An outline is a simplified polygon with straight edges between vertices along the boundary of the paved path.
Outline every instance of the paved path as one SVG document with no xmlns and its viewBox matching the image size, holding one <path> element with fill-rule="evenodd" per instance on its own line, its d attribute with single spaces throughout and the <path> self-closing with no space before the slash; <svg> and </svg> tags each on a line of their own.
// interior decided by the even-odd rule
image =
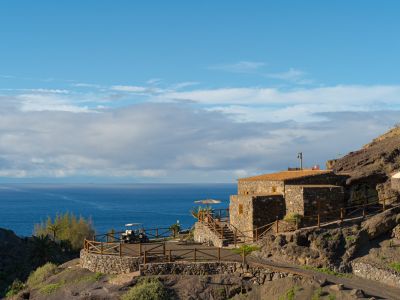
<svg viewBox="0 0 400 300">
<path fill-rule="evenodd" d="M 249 263 L 256 266 L 265 267 L 269 267 L 276 270 L 295 274 L 322 282 L 325 280 L 328 282 L 336 284 L 343 284 L 345 288 L 352 289 L 358 289 L 363 290 L 365 294 L 383 299 L 387 299 L 400 300 L 400 288 L 397 288 L 382 284 L 378 282 L 365 279 L 355 276 L 350 277 L 352 278 L 345 278 L 327 274 L 312 270 L 305 270 L 298 266 L 282 263 L 274 262 L 267 260 L 262 260 L 251 257 L 248 258 Z"/>
<path fill-rule="evenodd" d="M 312 270 L 305 270 L 299 266 L 290 264 L 258 259 L 250 256 L 247 260 L 250 265 L 269 268 L 278 271 L 295 274 L 321 282 L 325 281 L 335 284 L 343 284 L 346 289 L 358 289 L 363 290 L 365 294 L 383 299 L 387 299 L 400 300 L 400 288 L 396 288 L 373 281 L 354 276 L 350 278 L 345 278 L 327 274 Z M 140 244 L 123 244 L 122 251 L 122 255 L 133 256 L 138 256 L 140 250 L 147 253 L 148 256 L 165 254 L 168 258 L 171 252 L 173 260 L 186 261 L 217 261 L 219 255 L 221 260 L 226 261 L 234 261 L 241 262 L 241 256 L 233 253 L 232 249 L 223 248 L 218 251 L 218 248 L 205 246 L 200 244 L 182 244 L 176 241 L 167 241 L 165 244 L 165 253 L 163 243 L 153 243 L 138 245 Z M 193 253 L 196 248 L 196 254 Z"/>
</svg>

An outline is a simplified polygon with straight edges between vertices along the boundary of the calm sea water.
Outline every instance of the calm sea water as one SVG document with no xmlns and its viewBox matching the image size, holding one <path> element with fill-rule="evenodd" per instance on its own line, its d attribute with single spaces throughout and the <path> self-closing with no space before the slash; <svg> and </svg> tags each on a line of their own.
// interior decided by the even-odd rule
<svg viewBox="0 0 400 300">
<path fill-rule="evenodd" d="M 50 185 L 9 184 L 0 186 L 0 227 L 11 229 L 18 235 L 27 236 L 32 234 L 34 224 L 44 220 L 49 216 L 53 217 L 58 213 L 70 212 L 92 219 L 97 233 L 103 233 L 112 228 L 122 230 L 125 224 L 134 222 L 143 223 L 145 228 L 169 226 L 179 220 L 185 229 L 193 225 L 194 220 L 189 212 L 192 208 L 198 206 L 193 202 L 198 199 L 213 198 L 222 200 L 221 204 L 213 205 L 214 208 L 227 208 L 229 204 L 229 195 L 236 193 L 236 184 L 184 184 L 180 185 L 168 184 L 102 185 Z"/>
</svg>

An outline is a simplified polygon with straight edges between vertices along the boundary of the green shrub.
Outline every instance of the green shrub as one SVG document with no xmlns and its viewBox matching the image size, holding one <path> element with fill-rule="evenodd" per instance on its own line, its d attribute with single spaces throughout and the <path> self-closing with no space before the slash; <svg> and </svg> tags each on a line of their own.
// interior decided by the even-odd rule
<svg viewBox="0 0 400 300">
<path fill-rule="evenodd" d="M 37 268 L 35 271 L 30 274 L 27 281 L 27 285 L 30 287 L 36 287 L 40 285 L 48 278 L 53 275 L 57 273 L 57 265 L 56 265 L 52 263 L 46 263 L 46 264 L 42 266 Z"/>
<path fill-rule="evenodd" d="M 400 262 L 396 262 L 392 263 L 388 266 L 391 266 L 389 267 L 396 271 L 400 273 Z"/>
<path fill-rule="evenodd" d="M 319 300 L 322 295 L 323 297 L 323 293 L 322 288 L 317 288 L 319 289 L 315 290 L 313 295 L 311 299 L 312 300 Z"/>
<path fill-rule="evenodd" d="M 297 213 L 290 213 L 286 215 L 285 214 L 284 221 L 294 223 L 300 223 L 303 218 L 303 216 Z"/>
<path fill-rule="evenodd" d="M 144 279 L 140 281 L 121 297 L 121 300 L 165 300 L 169 299 L 167 291 L 163 285 L 159 280 L 154 278 Z"/>
<path fill-rule="evenodd" d="M 301 289 L 297 286 L 295 286 L 288 290 L 287 290 L 285 294 L 280 296 L 278 299 L 279 300 L 294 300 L 295 298 L 295 294 Z"/>
<path fill-rule="evenodd" d="M 73 214 L 67 213 L 60 215 L 57 214 L 53 221 L 49 216 L 47 221 L 39 224 L 35 224 L 34 231 L 34 236 L 50 236 L 54 240 L 68 242 L 74 251 L 79 251 L 83 247 L 83 243 L 85 238 L 92 238 L 94 235 L 94 230 L 91 221 L 86 219 L 82 217 L 78 218 Z"/>
<path fill-rule="evenodd" d="M 16 295 L 22 290 L 25 288 L 25 284 L 18 279 L 15 279 L 11 285 L 8 288 L 6 292 L 6 297 L 10 297 Z"/>
<path fill-rule="evenodd" d="M 54 293 L 56 291 L 60 288 L 65 285 L 65 282 L 63 281 L 58 283 L 48 284 L 43 286 L 39 289 L 40 293 L 49 295 L 50 294 Z"/>
</svg>

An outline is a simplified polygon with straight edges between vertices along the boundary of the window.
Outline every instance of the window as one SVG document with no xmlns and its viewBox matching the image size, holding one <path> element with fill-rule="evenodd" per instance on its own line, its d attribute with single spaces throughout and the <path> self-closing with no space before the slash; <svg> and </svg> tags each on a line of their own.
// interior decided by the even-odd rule
<svg viewBox="0 0 400 300">
<path fill-rule="evenodd" d="M 276 193 L 277 192 L 277 188 L 278 187 L 274 186 L 272 188 L 272 193 Z"/>
<path fill-rule="evenodd" d="M 243 204 L 239 204 L 239 208 L 238 206 L 239 210 L 239 214 L 243 214 Z"/>
</svg>

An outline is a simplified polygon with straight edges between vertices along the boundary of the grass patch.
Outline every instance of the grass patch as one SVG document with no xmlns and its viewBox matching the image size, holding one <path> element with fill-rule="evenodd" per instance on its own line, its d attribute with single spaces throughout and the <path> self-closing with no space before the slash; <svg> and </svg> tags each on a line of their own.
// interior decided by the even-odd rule
<svg viewBox="0 0 400 300">
<path fill-rule="evenodd" d="M 388 266 L 392 269 L 395 270 L 395 271 L 400 273 L 400 262 L 395 262 L 393 263 L 392 263 Z"/>
<path fill-rule="evenodd" d="M 45 280 L 51 276 L 57 273 L 58 271 L 57 265 L 56 265 L 52 263 L 46 263 L 46 264 L 38 268 L 30 274 L 27 280 L 27 284 L 28 286 L 33 288 L 42 285 Z"/>
<path fill-rule="evenodd" d="M 168 295 L 167 291 L 163 285 L 158 279 L 154 278 L 144 278 L 124 294 L 122 295 L 121 300 L 166 300 L 170 299 Z"/>
<path fill-rule="evenodd" d="M 350 274 L 346 274 L 337 272 L 326 267 L 316 268 L 318 267 L 307 266 L 303 266 L 300 268 L 307 270 L 311 270 L 326 274 L 331 275 L 338 277 L 345 278 L 349 278 L 350 276 Z"/>
<path fill-rule="evenodd" d="M 280 296 L 279 296 L 278 300 L 294 300 L 296 294 L 301 288 L 297 286 L 295 286 L 288 290 L 287 290 L 285 294 Z"/>
<path fill-rule="evenodd" d="M 322 290 L 322 288 L 317 288 L 319 289 L 315 290 L 312 296 L 311 300 L 319 300 L 324 294 Z"/>
<path fill-rule="evenodd" d="M 65 285 L 65 281 L 60 281 L 62 282 L 50 284 L 44 285 L 39 289 L 39 292 L 43 294 L 49 295 L 55 292 L 60 288 Z"/>
<path fill-rule="evenodd" d="M 18 279 L 15 279 L 11 285 L 8 288 L 6 292 L 6 297 L 11 297 L 18 294 L 19 292 L 25 288 L 25 284 Z"/>
<path fill-rule="evenodd" d="M 73 283 L 90 282 L 94 282 L 92 283 L 99 281 L 104 275 L 103 273 L 97 272 L 96 273 L 88 275 L 83 276 L 74 280 Z"/>
<path fill-rule="evenodd" d="M 350 236 L 346 236 L 345 239 L 347 243 L 352 243 L 356 242 L 356 236 L 352 235 L 348 235 Z"/>
</svg>

